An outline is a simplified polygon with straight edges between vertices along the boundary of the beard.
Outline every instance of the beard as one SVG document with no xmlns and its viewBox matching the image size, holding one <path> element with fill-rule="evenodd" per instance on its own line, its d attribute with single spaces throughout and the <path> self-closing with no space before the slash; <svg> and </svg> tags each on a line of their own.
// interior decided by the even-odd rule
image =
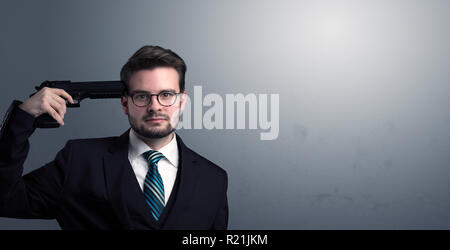
<svg viewBox="0 0 450 250">
<path fill-rule="evenodd" d="M 140 123 L 139 123 L 137 118 L 133 118 L 128 115 L 128 119 L 131 127 L 136 133 L 145 138 L 152 139 L 157 139 L 166 137 L 175 131 L 175 127 L 171 123 L 169 117 L 166 115 L 161 114 L 157 115 L 153 114 L 148 115 L 143 117 Z M 146 120 L 153 117 L 157 117 L 164 118 L 166 122 L 166 125 L 159 124 L 152 126 L 147 124 Z"/>
</svg>

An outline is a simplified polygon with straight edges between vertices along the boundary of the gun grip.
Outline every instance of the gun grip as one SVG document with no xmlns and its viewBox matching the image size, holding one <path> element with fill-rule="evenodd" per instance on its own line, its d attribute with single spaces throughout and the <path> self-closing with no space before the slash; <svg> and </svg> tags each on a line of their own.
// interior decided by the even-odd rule
<svg viewBox="0 0 450 250">
<path fill-rule="evenodd" d="M 38 116 L 35 121 L 35 127 L 40 128 L 57 128 L 61 125 L 48 114 L 43 114 L 39 116 Z"/>
</svg>

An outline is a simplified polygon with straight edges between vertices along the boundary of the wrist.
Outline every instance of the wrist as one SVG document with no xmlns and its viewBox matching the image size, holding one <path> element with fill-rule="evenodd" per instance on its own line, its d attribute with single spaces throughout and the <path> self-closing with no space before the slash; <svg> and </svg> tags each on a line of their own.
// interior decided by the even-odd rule
<svg viewBox="0 0 450 250">
<path fill-rule="evenodd" d="M 19 108 L 29 114 L 36 118 L 38 115 L 34 112 L 33 112 L 31 108 L 28 107 L 26 102 L 21 103 L 19 106 L 18 104 L 18 108 Z"/>
</svg>

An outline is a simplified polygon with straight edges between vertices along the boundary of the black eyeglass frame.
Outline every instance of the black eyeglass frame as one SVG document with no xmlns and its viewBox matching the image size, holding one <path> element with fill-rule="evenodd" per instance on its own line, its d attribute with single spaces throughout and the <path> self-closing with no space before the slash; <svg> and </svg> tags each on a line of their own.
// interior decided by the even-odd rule
<svg viewBox="0 0 450 250">
<path fill-rule="evenodd" d="M 147 107 L 152 101 L 152 96 L 156 96 L 157 98 L 158 103 L 162 106 L 167 107 L 173 106 L 176 103 L 178 96 L 179 95 L 184 93 L 179 93 L 168 91 L 161 91 L 161 92 L 157 94 L 153 94 L 149 92 L 142 91 L 138 91 L 136 92 L 130 93 L 126 93 L 126 97 L 127 96 L 131 98 L 134 105 L 138 107 Z M 134 99 L 133 96 L 133 95 L 137 95 L 135 94 L 146 94 L 150 97 L 148 102 L 146 105 L 142 105 L 142 106 L 136 104 Z M 175 96 L 173 103 L 169 105 L 162 104 L 160 100 L 160 95 L 165 94 L 167 93 L 174 94 Z"/>
</svg>

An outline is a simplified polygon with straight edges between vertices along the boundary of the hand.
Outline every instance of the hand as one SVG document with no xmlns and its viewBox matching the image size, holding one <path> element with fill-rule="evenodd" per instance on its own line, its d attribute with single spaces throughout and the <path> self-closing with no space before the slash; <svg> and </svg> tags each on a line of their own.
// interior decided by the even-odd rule
<svg viewBox="0 0 450 250">
<path fill-rule="evenodd" d="M 61 89 L 44 87 L 24 102 L 18 106 L 20 108 L 31 115 L 37 117 L 45 113 L 48 113 L 54 119 L 62 126 L 64 125 L 64 116 L 66 112 L 66 100 L 73 104 L 74 102 L 71 96 L 65 91 Z"/>
</svg>

